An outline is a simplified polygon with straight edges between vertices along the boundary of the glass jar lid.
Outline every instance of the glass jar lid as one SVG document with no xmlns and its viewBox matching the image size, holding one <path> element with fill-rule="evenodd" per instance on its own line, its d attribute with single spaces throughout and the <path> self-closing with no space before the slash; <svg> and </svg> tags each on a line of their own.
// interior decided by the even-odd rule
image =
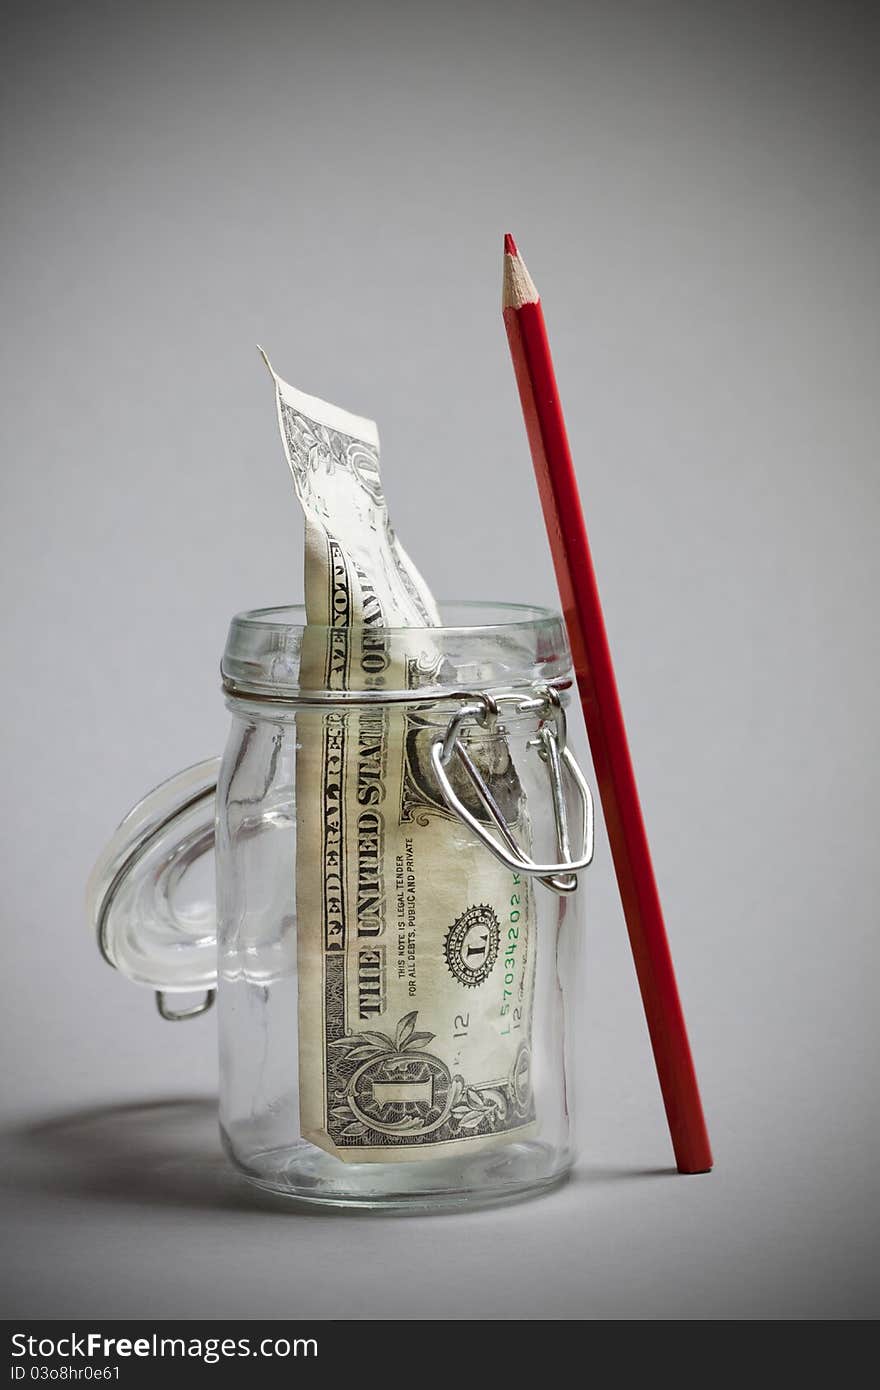
<svg viewBox="0 0 880 1390">
<path fill-rule="evenodd" d="M 87 890 L 87 915 L 104 959 L 131 980 L 160 992 L 213 991 L 217 976 L 216 925 L 213 858 L 215 796 L 220 759 L 216 757 L 187 768 L 153 789 L 129 811 L 111 838 L 92 871 Z"/>
</svg>

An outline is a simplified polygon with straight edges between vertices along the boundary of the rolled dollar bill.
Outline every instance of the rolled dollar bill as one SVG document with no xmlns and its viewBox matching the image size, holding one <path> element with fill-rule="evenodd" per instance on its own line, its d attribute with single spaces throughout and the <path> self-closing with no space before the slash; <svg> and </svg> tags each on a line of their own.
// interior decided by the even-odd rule
<svg viewBox="0 0 880 1390">
<path fill-rule="evenodd" d="M 534 1125 L 530 1039 L 535 958 L 534 903 L 532 882 L 502 865 L 471 836 L 439 796 L 428 753 L 437 726 L 424 711 L 381 702 L 381 691 L 415 689 L 441 662 L 428 630 L 441 622 L 434 598 L 391 528 L 381 482 L 377 425 L 294 389 L 273 373 L 281 438 L 305 518 L 306 621 L 299 681 L 304 690 L 368 692 L 365 702 L 303 708 L 297 712 L 297 806 L 296 905 L 298 939 L 299 1084 L 301 1133 L 320 1148 L 348 1162 L 413 1161 L 510 1142 Z M 526 824 L 519 783 L 503 738 L 479 757 L 512 823 Z"/>
</svg>

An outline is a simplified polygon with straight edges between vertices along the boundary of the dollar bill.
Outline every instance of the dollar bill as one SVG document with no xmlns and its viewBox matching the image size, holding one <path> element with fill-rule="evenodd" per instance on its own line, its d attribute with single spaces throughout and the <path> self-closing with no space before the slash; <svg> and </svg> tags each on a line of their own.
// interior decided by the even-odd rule
<svg viewBox="0 0 880 1390">
<path fill-rule="evenodd" d="M 349 1162 L 412 1161 L 496 1145 L 526 1132 L 534 1123 L 530 1041 L 536 946 L 532 881 L 507 869 L 479 845 L 443 801 L 430 762 L 430 744 L 447 715 L 378 702 L 346 707 L 343 703 L 297 711 L 297 811 L 296 902 L 298 931 L 299 1091 L 302 1135 L 319 1147 Z M 305 593 L 307 616 L 299 678 L 303 689 L 376 692 L 416 689 L 440 675 L 441 658 L 429 630 L 441 621 L 431 592 L 391 529 L 379 471 L 379 440 L 375 424 L 296 390 L 273 374 L 280 431 L 306 523 Z M 526 825 L 521 789 L 504 740 L 473 753 L 511 824 Z M 483 810 L 463 775 L 458 791 L 477 815 Z"/>
</svg>

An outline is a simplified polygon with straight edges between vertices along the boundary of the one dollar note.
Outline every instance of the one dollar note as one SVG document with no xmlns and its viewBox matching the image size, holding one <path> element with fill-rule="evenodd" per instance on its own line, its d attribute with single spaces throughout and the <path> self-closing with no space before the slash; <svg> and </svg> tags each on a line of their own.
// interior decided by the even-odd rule
<svg viewBox="0 0 880 1390">
<path fill-rule="evenodd" d="M 377 426 L 289 387 L 274 374 L 280 430 L 306 525 L 306 613 L 299 685 L 305 690 L 367 692 L 360 704 L 320 701 L 297 711 L 296 798 L 296 905 L 298 940 L 299 1079 L 301 1130 L 306 1139 L 347 1162 L 412 1161 L 496 1145 L 525 1133 L 534 1121 L 530 1040 L 536 940 L 532 883 L 496 861 L 445 805 L 431 766 L 430 747 L 449 712 L 382 703 L 383 692 L 417 690 L 441 670 L 441 655 L 430 633 L 441 621 L 432 595 L 390 527 L 380 476 Z M 521 789 L 503 738 L 475 757 L 511 824 L 526 825 Z"/>
</svg>

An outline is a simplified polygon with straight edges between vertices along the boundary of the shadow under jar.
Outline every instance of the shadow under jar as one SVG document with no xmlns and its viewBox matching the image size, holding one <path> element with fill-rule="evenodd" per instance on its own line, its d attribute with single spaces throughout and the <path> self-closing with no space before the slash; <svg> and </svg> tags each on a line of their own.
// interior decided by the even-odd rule
<svg viewBox="0 0 880 1390">
<path fill-rule="evenodd" d="M 150 794 L 127 818 L 93 875 L 92 912 L 105 957 L 132 978 L 157 988 L 160 1013 L 172 1019 L 199 1011 L 173 1008 L 173 995 L 188 990 L 217 991 L 220 1052 L 220 1127 L 226 1150 L 243 1175 L 264 1188 L 315 1204 L 423 1210 L 499 1202 L 539 1191 L 564 1179 L 573 1161 L 571 1090 L 584 926 L 581 876 L 592 854 L 592 799 L 570 744 L 566 718 L 572 671 L 564 627 L 557 614 L 534 607 L 470 603 L 442 605 L 444 626 L 426 629 L 306 625 L 302 608 L 263 609 L 233 618 L 221 669 L 232 725 L 223 759 L 192 768 Z M 213 842 L 216 855 L 216 914 L 197 887 L 200 860 Z"/>
</svg>

